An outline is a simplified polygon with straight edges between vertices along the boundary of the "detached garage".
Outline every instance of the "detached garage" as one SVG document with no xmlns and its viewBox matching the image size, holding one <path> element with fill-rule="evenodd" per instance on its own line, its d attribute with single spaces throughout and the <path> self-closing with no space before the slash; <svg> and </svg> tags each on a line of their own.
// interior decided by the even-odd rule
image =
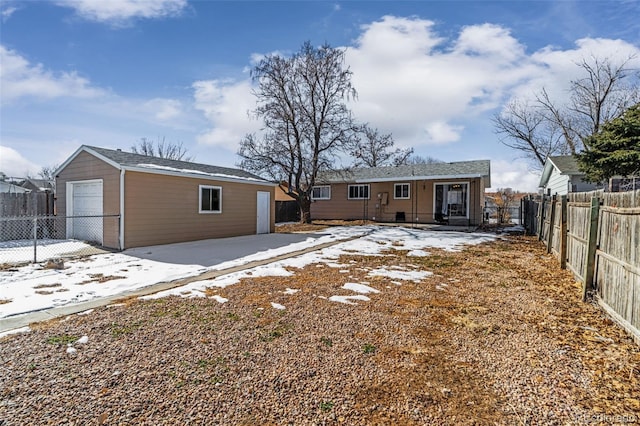
<svg viewBox="0 0 640 426">
<path fill-rule="evenodd" d="M 273 232 L 275 224 L 274 184 L 243 170 L 167 159 L 83 145 L 61 165 L 56 174 L 58 215 L 66 217 L 66 237 L 94 242 L 109 248 L 119 249 L 196 240 Z"/>
</svg>

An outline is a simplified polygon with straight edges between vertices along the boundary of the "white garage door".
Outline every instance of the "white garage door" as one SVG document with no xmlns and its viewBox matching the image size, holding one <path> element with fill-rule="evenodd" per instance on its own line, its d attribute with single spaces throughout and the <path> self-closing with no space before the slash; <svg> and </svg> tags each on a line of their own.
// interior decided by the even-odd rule
<svg viewBox="0 0 640 426">
<path fill-rule="evenodd" d="M 69 220 L 68 229 L 68 236 L 75 239 L 94 242 L 101 244 L 103 243 L 103 217 L 85 217 L 88 216 L 101 216 L 103 213 L 103 185 L 101 180 L 91 180 L 93 181 L 70 182 L 67 193 L 70 195 L 71 204 L 68 215 L 73 217 Z"/>
</svg>

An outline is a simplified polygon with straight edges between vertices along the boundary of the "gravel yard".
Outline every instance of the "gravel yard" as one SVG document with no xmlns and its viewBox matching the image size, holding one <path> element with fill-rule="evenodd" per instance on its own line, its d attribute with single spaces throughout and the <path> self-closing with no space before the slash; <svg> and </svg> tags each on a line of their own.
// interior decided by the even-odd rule
<svg viewBox="0 0 640 426">
<path fill-rule="evenodd" d="M 31 326 L 32 332 L 7 336 L 0 341 L 0 425 L 47 424 L 247 424 L 417 424 L 531 424 L 640 423 L 640 348 L 594 305 L 580 302 L 580 287 L 535 238 L 512 236 L 453 252 L 429 248 L 429 256 L 411 256 L 400 245 L 380 256 L 342 255 L 335 268 L 322 263 L 291 269 L 292 276 L 250 277 L 227 287 L 209 289 L 207 298 L 168 297 L 151 300 L 129 300 L 85 314 Z M 426 271 L 433 273 L 418 280 L 376 275 L 375 270 Z M 343 303 L 328 299 L 331 295 L 352 296 Z"/>
</svg>

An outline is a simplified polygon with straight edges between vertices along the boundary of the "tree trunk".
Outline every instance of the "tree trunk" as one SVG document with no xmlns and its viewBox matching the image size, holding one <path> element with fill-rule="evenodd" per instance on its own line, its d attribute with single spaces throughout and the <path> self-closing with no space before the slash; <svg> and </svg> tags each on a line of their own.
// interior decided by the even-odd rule
<svg viewBox="0 0 640 426">
<path fill-rule="evenodd" d="M 306 197 L 301 197 L 298 201 L 300 209 L 300 213 L 301 223 L 305 223 L 310 224 L 311 222 L 311 215 L 310 210 L 311 202 L 310 198 Z"/>
</svg>

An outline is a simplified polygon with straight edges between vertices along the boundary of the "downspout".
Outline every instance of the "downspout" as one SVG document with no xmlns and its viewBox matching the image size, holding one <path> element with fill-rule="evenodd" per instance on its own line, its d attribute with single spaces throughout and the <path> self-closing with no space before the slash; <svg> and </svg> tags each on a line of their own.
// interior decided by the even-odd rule
<svg viewBox="0 0 640 426">
<path fill-rule="evenodd" d="M 125 198 L 124 194 L 125 188 L 125 170 L 123 167 L 120 172 L 120 207 L 119 230 L 119 237 L 118 235 L 119 243 L 119 249 L 124 251 L 124 236 L 125 214 Z"/>
</svg>

